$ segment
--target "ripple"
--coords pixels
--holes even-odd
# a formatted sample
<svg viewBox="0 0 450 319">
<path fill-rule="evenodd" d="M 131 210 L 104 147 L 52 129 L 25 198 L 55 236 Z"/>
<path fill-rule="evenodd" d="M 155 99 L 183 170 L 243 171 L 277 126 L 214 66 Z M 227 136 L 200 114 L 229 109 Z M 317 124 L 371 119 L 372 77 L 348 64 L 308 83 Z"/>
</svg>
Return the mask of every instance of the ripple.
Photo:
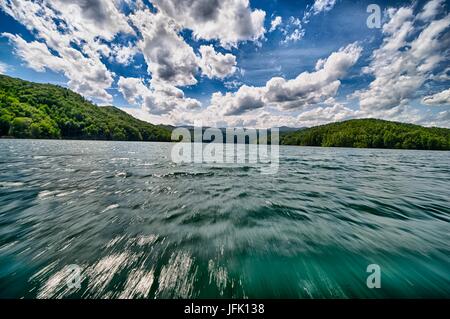
<svg viewBox="0 0 450 319">
<path fill-rule="evenodd" d="M 119 204 L 112 204 L 110 205 L 101 211 L 101 213 L 103 213 L 107 211 L 112 210 L 119 207 Z"/>
<path fill-rule="evenodd" d="M 280 171 L 275 175 L 261 175 L 257 165 L 224 165 L 178 164 L 170 162 L 170 143 L 117 143 L 113 142 L 0 140 L 0 149 L 9 150 L 0 154 L 0 298 L 359 298 L 448 298 L 450 289 L 448 273 L 450 206 L 449 152 L 415 152 L 381 150 L 280 147 Z M 383 289 L 375 291 L 366 288 L 367 264 L 378 263 L 383 271 Z M 77 264 L 82 268 L 80 289 L 68 289 L 66 282 L 70 264 Z"/>
</svg>

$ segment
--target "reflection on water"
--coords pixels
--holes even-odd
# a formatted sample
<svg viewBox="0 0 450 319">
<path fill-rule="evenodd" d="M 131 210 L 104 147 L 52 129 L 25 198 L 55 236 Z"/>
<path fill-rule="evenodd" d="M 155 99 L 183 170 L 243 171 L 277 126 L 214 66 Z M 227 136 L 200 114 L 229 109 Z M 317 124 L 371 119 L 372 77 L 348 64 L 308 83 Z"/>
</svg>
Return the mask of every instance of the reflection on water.
<svg viewBox="0 0 450 319">
<path fill-rule="evenodd" d="M 255 165 L 204 166 L 197 164 L 176 165 L 170 161 L 170 144 L 81 141 L 0 140 L 0 297 L 51 298 L 71 297 L 94 298 L 170 298 L 239 297 L 296 298 L 449 297 L 450 285 L 449 267 L 450 219 L 450 157 L 448 152 L 281 147 L 279 174 L 263 176 Z M 381 289 L 368 289 L 366 284 L 368 264 L 379 264 L 382 272 Z M 81 267 L 79 288 L 69 288 L 67 284 L 68 267 L 75 264 Z"/>
</svg>

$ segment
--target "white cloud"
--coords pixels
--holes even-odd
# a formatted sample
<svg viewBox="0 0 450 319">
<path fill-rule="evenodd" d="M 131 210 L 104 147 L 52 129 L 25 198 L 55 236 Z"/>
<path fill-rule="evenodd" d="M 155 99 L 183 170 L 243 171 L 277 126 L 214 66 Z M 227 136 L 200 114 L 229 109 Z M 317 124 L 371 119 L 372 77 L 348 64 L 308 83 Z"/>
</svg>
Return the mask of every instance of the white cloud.
<svg viewBox="0 0 450 319">
<path fill-rule="evenodd" d="M 120 76 L 118 83 L 118 90 L 129 103 L 134 105 L 138 104 L 142 102 L 142 97 L 146 95 L 151 93 L 149 89 L 145 86 L 142 79 L 138 78 L 127 78 Z"/>
<path fill-rule="evenodd" d="M 7 37 L 9 40 L 15 47 L 14 49 L 16 54 L 27 64 L 27 66 L 38 72 L 44 72 L 46 68 L 56 71 L 62 71 L 64 67 L 65 63 L 63 59 L 59 57 L 55 56 L 49 51 L 47 46 L 43 43 L 36 41 L 30 42 L 26 42 L 22 37 L 14 35 L 7 33 L 3 33 L 2 36 Z"/>
<path fill-rule="evenodd" d="M 274 106 L 282 110 L 303 109 L 307 107 L 314 106 L 330 98 L 335 96 L 340 86 L 339 79 L 345 76 L 347 72 L 356 62 L 361 54 L 362 48 L 355 43 L 353 43 L 333 53 L 326 59 L 317 64 L 317 69 L 313 72 L 303 72 L 294 79 L 290 80 L 286 80 L 280 77 L 276 77 L 269 80 L 264 87 L 250 87 L 245 85 L 239 88 L 238 92 L 225 94 L 217 93 L 213 94 L 211 101 L 211 107 L 218 110 L 224 115 L 238 115 L 259 108 L 266 106 Z"/>
<path fill-rule="evenodd" d="M 291 16 L 289 19 L 289 23 L 293 25 L 294 26 L 300 26 L 301 24 L 301 20 L 297 17 Z"/>
<path fill-rule="evenodd" d="M 63 0 L 47 1 L 4 1 L 0 2 L 0 6 L 4 11 L 22 24 L 39 38 L 46 42 L 47 46 L 55 51 L 70 46 L 77 46 L 85 54 L 93 58 L 100 54 L 107 55 L 109 50 L 107 46 L 101 42 L 104 40 L 111 41 L 120 32 L 125 33 L 134 34 L 133 29 L 128 25 L 126 17 L 118 11 L 114 4 L 114 1 L 102 0 L 92 0 L 88 1 L 82 0 L 75 1 Z"/>
<path fill-rule="evenodd" d="M 46 2 L 48 6 L 55 8 L 58 12 L 58 16 L 63 17 L 66 23 L 70 26 L 73 33 L 83 39 L 100 37 L 110 41 L 118 32 L 130 33 L 134 33 L 133 29 L 129 26 L 124 15 L 116 8 L 114 1 L 108 0 L 51 0 Z"/>
<path fill-rule="evenodd" d="M 144 100 L 142 106 L 147 112 L 155 114 L 167 114 L 179 111 L 183 112 L 197 109 L 201 107 L 201 104 L 198 100 L 190 98 L 186 98 L 183 91 L 173 86 L 166 84 L 158 84 L 156 85 L 152 85 L 152 90 L 151 94 L 144 96 Z"/>
<path fill-rule="evenodd" d="M 122 64 L 126 66 L 131 64 L 133 61 L 135 55 L 139 52 L 136 46 L 132 45 L 133 44 L 128 43 L 128 45 L 124 45 L 116 44 L 112 45 L 111 50 L 111 58 L 113 58 L 117 63 Z"/>
<path fill-rule="evenodd" d="M 242 114 L 224 116 L 218 116 L 218 110 L 214 108 L 203 109 L 199 112 L 179 113 L 172 113 L 170 117 L 170 123 L 177 125 L 188 124 L 192 125 L 196 121 L 201 121 L 204 126 L 223 127 L 247 127 L 264 128 L 288 126 L 289 127 L 308 127 L 332 122 L 345 120 L 357 116 L 356 112 L 336 102 L 329 101 L 330 104 L 326 103 L 322 106 L 317 106 L 298 115 L 277 113 L 272 109 L 254 109 Z"/>
<path fill-rule="evenodd" d="M 290 42 L 296 42 L 302 39 L 305 35 L 305 30 L 302 25 L 301 21 L 298 17 L 291 16 L 286 24 L 281 30 L 284 36 L 285 36 L 283 40 L 280 42 L 283 44 L 287 44 Z"/>
<path fill-rule="evenodd" d="M 343 78 L 351 67 L 356 63 L 360 56 L 362 49 L 357 43 L 353 43 L 333 53 L 325 60 L 321 62 L 315 72 L 303 72 L 294 79 L 288 80 L 279 77 L 273 78 L 267 82 L 265 96 L 267 103 L 275 104 L 282 109 L 300 108 L 318 103 L 334 96 L 340 86 L 339 79 Z"/>
<path fill-rule="evenodd" d="M 300 28 L 296 28 L 298 29 L 294 29 L 294 31 L 290 34 L 285 37 L 283 41 L 282 39 L 282 43 L 295 42 L 299 41 L 300 40 L 304 37 L 305 33 L 305 30 Z"/>
<path fill-rule="evenodd" d="M 337 103 L 333 106 L 321 107 L 317 107 L 313 109 L 309 110 L 298 115 L 297 120 L 298 118 L 299 123 L 302 123 L 302 126 L 313 126 L 320 125 L 325 123 L 341 121 L 348 119 L 356 115 L 355 111 L 344 106 L 341 104 Z"/>
<path fill-rule="evenodd" d="M 142 110 L 149 113 L 159 115 L 164 114 L 168 114 L 173 111 L 187 111 L 196 109 L 201 107 L 201 103 L 194 99 L 185 97 L 183 91 L 171 85 L 158 82 L 151 82 L 149 87 L 145 85 L 142 79 L 136 78 L 127 78 L 120 76 L 118 83 L 118 89 L 129 103 L 135 105 L 140 105 Z"/>
<path fill-rule="evenodd" d="M 430 126 L 445 127 L 450 128 L 450 110 L 446 110 L 440 112 L 436 115 L 426 118 L 424 122 L 425 125 Z"/>
<path fill-rule="evenodd" d="M 225 81 L 224 84 L 225 88 L 229 89 L 227 90 L 232 90 L 237 88 L 243 85 L 244 84 L 240 81 L 236 80 L 233 80 L 229 81 Z"/>
<path fill-rule="evenodd" d="M 218 116 L 218 113 L 216 109 L 209 108 L 194 112 L 173 112 L 168 119 L 173 125 L 182 125 L 186 124 L 191 125 L 200 120 L 204 126 L 219 127 L 253 127 L 257 128 L 278 127 L 286 125 L 293 127 L 298 127 L 299 123 L 297 119 L 291 115 L 275 114 L 262 110 L 255 110 L 244 114 L 236 115 L 232 115 L 224 117 Z"/>
<path fill-rule="evenodd" d="M 87 58 L 77 50 L 69 47 L 59 51 L 60 57 L 52 54 L 49 50 L 46 44 L 37 41 L 27 42 L 20 36 L 4 33 L 3 36 L 7 37 L 14 46 L 16 55 L 20 57 L 29 67 L 39 72 L 43 72 L 48 69 L 58 72 L 62 72 L 69 80 L 68 84 L 71 89 L 86 96 L 99 99 L 108 102 L 112 102 L 112 96 L 105 90 L 111 86 L 113 79 L 113 75 L 102 63 L 95 59 L 91 59 Z"/>
<path fill-rule="evenodd" d="M 312 6 L 308 7 L 304 14 L 303 21 L 305 23 L 309 23 L 309 18 L 314 15 L 317 15 L 323 12 L 327 12 L 333 9 L 336 3 L 336 0 L 315 0 Z"/>
<path fill-rule="evenodd" d="M 249 0 L 153 0 L 152 2 L 166 15 L 172 18 L 184 28 L 191 29 L 194 35 L 197 39 L 213 40 L 219 40 L 222 46 L 226 47 L 233 46 L 237 46 L 238 42 L 245 41 L 254 41 L 260 39 L 264 36 L 265 30 L 264 26 L 265 12 L 259 9 L 253 10 L 250 7 Z"/>
<path fill-rule="evenodd" d="M 228 92 L 224 95 L 219 92 L 213 94 L 211 100 L 211 107 L 217 109 L 218 112 L 223 115 L 236 115 L 241 114 L 249 110 L 260 108 L 264 106 L 263 98 L 264 90 L 263 88 L 250 87 L 246 85 L 242 85 L 237 92 L 233 93 Z"/>
<path fill-rule="evenodd" d="M 434 18 L 440 13 L 443 8 L 443 6 L 444 0 L 432 0 L 425 4 L 425 5 L 422 11 L 418 16 L 417 18 L 420 20 L 428 21 Z"/>
<path fill-rule="evenodd" d="M 315 0 L 315 1 L 312 8 L 313 8 L 313 14 L 318 14 L 322 12 L 326 12 L 332 10 L 336 3 L 336 0 Z"/>
<path fill-rule="evenodd" d="M 450 105 L 450 88 L 443 91 L 436 93 L 435 94 L 423 97 L 422 102 L 423 104 L 430 105 Z"/>
<path fill-rule="evenodd" d="M 112 96 L 105 90 L 111 86 L 113 75 L 101 61 L 101 56 L 107 56 L 110 52 L 109 47 L 102 42 L 106 40 L 111 40 L 119 32 L 134 34 L 133 30 L 128 24 L 124 15 L 119 12 L 112 1 L 103 0 L 81 1 L 56 0 L 54 1 L 1 1 L 0 6 L 4 11 L 22 24 L 36 36 L 40 41 L 26 42 L 19 36 L 8 35 L 9 39 L 15 46 L 15 50 L 27 65 L 39 71 L 43 71 L 47 68 L 57 72 L 62 72 L 69 80 L 68 84 L 71 89 L 85 96 L 108 102 L 112 102 Z M 42 56 L 35 55 L 40 52 Z"/>
<path fill-rule="evenodd" d="M 354 97 L 359 97 L 360 109 L 368 114 L 385 110 L 395 109 L 400 110 L 399 106 L 405 105 L 416 96 L 418 90 L 427 80 L 432 78 L 432 72 L 447 58 L 443 50 L 448 46 L 448 37 L 443 37 L 450 24 L 450 15 L 438 20 L 434 20 L 424 27 L 415 26 L 415 20 L 412 8 L 404 7 L 399 9 L 388 9 L 389 20 L 383 27 L 384 40 L 380 48 L 374 51 L 370 65 L 365 69 L 365 73 L 372 74 L 375 78 L 366 89 L 354 93 Z"/>
<path fill-rule="evenodd" d="M 271 22 L 271 28 L 270 26 L 269 32 L 272 32 L 276 30 L 276 28 L 282 24 L 282 17 L 280 16 L 276 16 Z"/>
<path fill-rule="evenodd" d="M 430 80 L 436 81 L 439 82 L 450 81 L 450 67 L 447 67 L 446 69 L 442 71 L 438 71 L 437 74 L 432 74 L 434 75 L 430 76 Z"/>
<path fill-rule="evenodd" d="M 147 122 L 154 124 L 164 124 L 173 125 L 176 124 L 172 121 L 170 117 L 152 114 L 142 108 L 124 107 L 120 107 L 120 109 L 126 112 L 134 117 Z"/>
<path fill-rule="evenodd" d="M 130 18 L 134 25 L 138 28 L 142 35 L 143 39 L 138 42 L 138 46 L 143 54 L 148 66 L 148 70 L 154 80 L 177 86 L 193 85 L 197 83 L 195 76 L 198 69 L 197 58 L 193 50 L 178 33 L 180 26 L 176 24 L 173 20 L 169 19 L 164 15 L 160 13 L 154 14 L 147 10 L 141 10 L 134 13 Z"/>
<path fill-rule="evenodd" d="M 2 62 L 0 62 L 0 74 L 5 74 L 8 68 L 8 65 Z"/>
<path fill-rule="evenodd" d="M 201 45 L 199 50 L 201 55 L 201 57 L 199 61 L 199 65 L 203 73 L 210 78 L 216 78 L 223 79 L 228 76 L 233 74 L 236 70 L 236 57 L 230 53 L 224 54 L 215 51 L 214 47 L 211 45 L 207 46 L 205 45 Z"/>
</svg>

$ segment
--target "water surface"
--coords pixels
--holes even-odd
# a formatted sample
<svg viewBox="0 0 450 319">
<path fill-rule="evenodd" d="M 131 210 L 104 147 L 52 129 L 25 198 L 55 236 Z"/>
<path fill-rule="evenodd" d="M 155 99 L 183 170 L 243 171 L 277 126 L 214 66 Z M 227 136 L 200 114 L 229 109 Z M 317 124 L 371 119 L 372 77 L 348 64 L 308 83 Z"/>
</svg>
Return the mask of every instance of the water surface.
<svg viewBox="0 0 450 319">
<path fill-rule="evenodd" d="M 309 298 L 450 297 L 450 152 L 292 147 L 280 147 L 280 172 L 275 175 L 262 175 L 256 165 L 225 165 L 214 167 L 191 164 L 178 165 L 170 162 L 170 143 L 153 143 L 72 141 L 0 140 L 0 298 L 187 298 Z M 378 264 L 381 268 L 381 289 L 369 289 L 366 285 L 368 264 Z M 69 288 L 66 284 L 68 265 L 76 264 L 82 269 L 80 288 Z"/>
</svg>

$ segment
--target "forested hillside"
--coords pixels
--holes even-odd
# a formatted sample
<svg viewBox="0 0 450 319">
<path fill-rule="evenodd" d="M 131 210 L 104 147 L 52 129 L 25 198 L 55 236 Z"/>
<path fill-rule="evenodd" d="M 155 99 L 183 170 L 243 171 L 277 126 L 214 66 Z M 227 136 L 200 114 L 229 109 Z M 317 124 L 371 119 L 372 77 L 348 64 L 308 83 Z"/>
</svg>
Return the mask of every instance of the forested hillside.
<svg viewBox="0 0 450 319">
<path fill-rule="evenodd" d="M 333 123 L 301 130 L 296 132 L 285 134 L 281 137 L 281 144 L 290 145 L 340 147 L 377 148 L 412 149 L 437 150 L 450 150 L 450 129 L 440 128 L 429 128 L 416 125 L 373 119 L 356 119 L 337 123 Z"/>
<path fill-rule="evenodd" d="M 19 138 L 46 138 L 120 140 L 143 141 L 170 141 L 170 131 L 165 128 L 141 121 L 112 106 L 100 107 L 93 104 L 77 94 L 65 88 L 48 84 L 40 84 L 0 75 L 0 136 L 9 136 Z"/>
</svg>

